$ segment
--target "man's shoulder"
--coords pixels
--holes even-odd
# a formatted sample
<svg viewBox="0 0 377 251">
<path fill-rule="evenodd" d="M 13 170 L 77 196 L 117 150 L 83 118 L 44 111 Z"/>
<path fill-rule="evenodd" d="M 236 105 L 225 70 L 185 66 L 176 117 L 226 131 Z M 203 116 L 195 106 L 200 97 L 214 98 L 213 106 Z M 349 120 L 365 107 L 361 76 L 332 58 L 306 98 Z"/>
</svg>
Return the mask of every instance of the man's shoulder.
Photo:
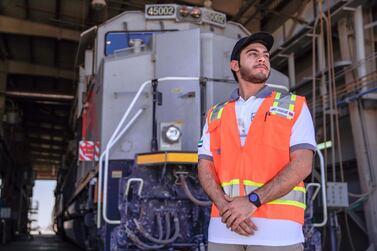
<svg viewBox="0 0 377 251">
<path fill-rule="evenodd" d="M 305 100 L 305 97 L 291 92 L 278 92 L 280 102 L 290 102 L 298 100 Z"/>
</svg>

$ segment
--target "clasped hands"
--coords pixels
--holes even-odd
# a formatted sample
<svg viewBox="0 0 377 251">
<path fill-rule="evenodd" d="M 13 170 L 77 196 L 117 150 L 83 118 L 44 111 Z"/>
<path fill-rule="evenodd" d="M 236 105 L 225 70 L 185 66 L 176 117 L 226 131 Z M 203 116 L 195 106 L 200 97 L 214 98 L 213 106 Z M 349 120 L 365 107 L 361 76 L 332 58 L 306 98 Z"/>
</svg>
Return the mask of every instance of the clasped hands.
<svg viewBox="0 0 377 251">
<path fill-rule="evenodd" d="M 248 236 L 253 235 L 257 228 L 255 224 L 251 221 L 250 216 L 257 210 L 256 206 L 249 202 L 249 200 L 246 196 L 242 197 L 230 197 L 225 194 L 225 200 L 228 202 L 220 209 L 220 213 L 222 220 L 222 222 L 227 225 L 227 228 L 229 228 L 233 231 L 239 234 L 244 236 Z"/>
</svg>

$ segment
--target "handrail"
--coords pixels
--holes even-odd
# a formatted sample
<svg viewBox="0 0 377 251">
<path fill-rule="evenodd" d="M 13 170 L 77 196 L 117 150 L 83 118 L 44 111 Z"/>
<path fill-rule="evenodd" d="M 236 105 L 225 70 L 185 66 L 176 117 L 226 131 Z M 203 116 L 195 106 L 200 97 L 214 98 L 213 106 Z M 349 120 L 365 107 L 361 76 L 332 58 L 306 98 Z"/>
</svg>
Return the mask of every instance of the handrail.
<svg viewBox="0 0 377 251">
<path fill-rule="evenodd" d="M 97 203 L 97 227 L 99 228 L 101 225 L 101 204 L 100 206 L 102 187 L 102 175 L 103 177 L 102 164 L 103 160 L 105 157 L 104 168 L 104 184 L 103 199 L 102 201 L 103 205 L 102 216 L 105 222 L 109 224 L 120 224 L 120 220 L 112 220 L 107 217 L 107 194 L 108 172 L 109 152 L 112 147 L 128 129 L 136 119 L 138 117 L 136 113 L 131 120 L 119 134 L 121 128 L 126 120 L 145 87 L 153 82 L 151 80 L 147 80 L 141 85 L 139 89 L 121 120 L 116 128 L 107 144 L 105 151 L 101 155 L 99 161 L 99 176 L 98 197 L 99 203 Z M 200 77 L 164 77 L 156 80 L 160 83 L 161 82 L 175 80 L 181 80 L 185 81 L 200 80 Z"/>
<path fill-rule="evenodd" d="M 102 181 L 103 177 L 102 168 L 103 159 L 106 153 L 106 151 L 104 151 L 101 155 L 99 159 L 99 171 L 98 186 L 97 195 L 98 199 L 97 206 L 97 227 L 100 228 L 101 224 L 101 197 Z M 139 109 L 139 111 L 133 116 L 131 120 L 124 128 L 119 135 L 119 137 L 117 137 L 115 143 L 121 137 L 132 124 L 141 114 L 144 109 Z M 104 184 L 107 185 L 107 182 Z M 106 174 L 106 178 L 107 180 L 107 176 Z M 102 202 L 104 200 L 103 198 Z"/>
<path fill-rule="evenodd" d="M 326 182 L 325 178 L 326 172 L 325 174 L 324 160 L 323 156 L 320 150 L 318 148 L 316 151 L 318 156 L 320 160 L 320 164 L 321 180 L 322 195 L 323 211 L 323 218 L 322 222 L 318 223 L 313 223 L 313 226 L 316 227 L 322 227 L 326 225 L 328 217 L 327 216 L 327 203 L 326 186 Z"/>
</svg>

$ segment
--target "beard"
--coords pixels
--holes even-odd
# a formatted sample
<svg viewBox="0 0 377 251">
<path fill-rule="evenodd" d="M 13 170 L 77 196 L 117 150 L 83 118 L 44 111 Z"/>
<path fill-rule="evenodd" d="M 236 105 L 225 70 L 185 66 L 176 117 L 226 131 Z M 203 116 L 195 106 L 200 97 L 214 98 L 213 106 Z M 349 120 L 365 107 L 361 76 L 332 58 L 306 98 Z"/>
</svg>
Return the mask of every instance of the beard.
<svg viewBox="0 0 377 251">
<path fill-rule="evenodd" d="M 261 72 L 253 73 L 252 74 L 252 70 L 249 69 L 240 65 L 239 64 L 240 70 L 240 74 L 242 78 L 243 79 L 249 82 L 257 84 L 261 84 L 265 83 L 268 78 L 269 78 L 271 71 L 269 70 L 267 75 Z"/>
</svg>

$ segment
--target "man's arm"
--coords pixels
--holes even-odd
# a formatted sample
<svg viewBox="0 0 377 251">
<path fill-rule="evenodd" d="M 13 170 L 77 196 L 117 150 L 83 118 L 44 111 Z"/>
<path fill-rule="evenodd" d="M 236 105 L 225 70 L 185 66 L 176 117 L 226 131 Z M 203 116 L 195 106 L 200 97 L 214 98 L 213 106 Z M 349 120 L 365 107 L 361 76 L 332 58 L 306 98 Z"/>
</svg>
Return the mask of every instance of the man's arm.
<svg viewBox="0 0 377 251">
<path fill-rule="evenodd" d="M 198 176 L 202 187 L 209 197 L 219 210 L 221 214 L 224 209 L 228 204 L 228 202 L 225 197 L 225 194 L 219 184 L 218 178 L 216 174 L 214 165 L 212 160 L 200 159 L 198 165 Z M 247 219 L 239 223 L 239 228 L 232 230 L 241 235 L 248 236 L 252 235 L 256 229 L 255 224 L 251 220 L 247 218 Z"/>
<path fill-rule="evenodd" d="M 283 196 L 292 190 L 298 183 L 302 181 L 312 172 L 313 151 L 306 149 L 300 149 L 290 153 L 290 163 L 285 167 L 271 180 L 261 187 L 254 191 L 259 195 L 261 203 L 264 204 Z M 230 203 L 223 209 L 222 220 L 233 230 L 237 229 L 240 223 L 255 212 L 256 208 L 253 204 L 249 202 L 248 197 L 244 196 L 245 197 L 226 198 Z"/>
<path fill-rule="evenodd" d="M 198 165 L 198 176 L 202 187 L 209 197 L 219 210 L 221 212 L 224 207 L 228 204 L 224 196 L 225 194 L 219 185 L 218 179 L 215 170 L 215 168 L 212 160 L 200 159 Z"/>
<path fill-rule="evenodd" d="M 263 186 L 255 190 L 255 191 L 259 196 L 262 204 L 266 203 L 279 198 L 290 192 L 300 182 L 304 180 L 312 171 L 313 151 L 306 149 L 302 149 L 291 152 L 290 156 L 291 160 L 289 164 L 278 173 L 273 179 L 268 182 Z"/>
</svg>

